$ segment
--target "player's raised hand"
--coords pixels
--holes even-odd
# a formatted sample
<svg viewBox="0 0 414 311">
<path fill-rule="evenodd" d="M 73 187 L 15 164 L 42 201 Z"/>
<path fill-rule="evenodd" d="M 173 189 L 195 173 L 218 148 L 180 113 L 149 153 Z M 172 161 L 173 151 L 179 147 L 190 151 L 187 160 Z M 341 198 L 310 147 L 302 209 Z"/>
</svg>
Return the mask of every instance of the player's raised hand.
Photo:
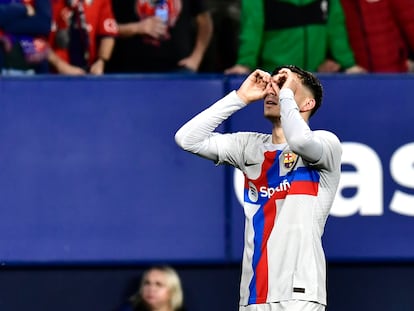
<svg viewBox="0 0 414 311">
<path fill-rule="evenodd" d="M 238 96 L 247 104 L 257 100 L 262 99 L 267 95 L 268 89 L 272 87 L 271 82 L 271 78 L 270 73 L 257 69 L 251 73 L 242 84 L 237 91 Z"/>
<path fill-rule="evenodd" d="M 294 94 L 300 84 L 300 82 L 298 76 L 288 68 L 282 68 L 278 73 L 272 77 L 272 84 L 275 89 L 277 87 L 276 86 L 281 89 L 288 88 L 292 90 Z"/>
</svg>

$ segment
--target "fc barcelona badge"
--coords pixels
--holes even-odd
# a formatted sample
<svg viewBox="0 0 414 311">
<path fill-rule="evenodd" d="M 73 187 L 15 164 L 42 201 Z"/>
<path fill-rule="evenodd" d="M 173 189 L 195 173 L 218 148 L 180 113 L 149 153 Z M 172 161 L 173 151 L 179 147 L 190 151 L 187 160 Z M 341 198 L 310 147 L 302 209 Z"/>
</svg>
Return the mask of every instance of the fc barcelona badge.
<svg viewBox="0 0 414 311">
<path fill-rule="evenodd" d="M 285 168 L 289 169 L 294 165 L 297 158 L 297 155 L 294 153 L 290 151 L 283 153 L 283 161 Z"/>
</svg>

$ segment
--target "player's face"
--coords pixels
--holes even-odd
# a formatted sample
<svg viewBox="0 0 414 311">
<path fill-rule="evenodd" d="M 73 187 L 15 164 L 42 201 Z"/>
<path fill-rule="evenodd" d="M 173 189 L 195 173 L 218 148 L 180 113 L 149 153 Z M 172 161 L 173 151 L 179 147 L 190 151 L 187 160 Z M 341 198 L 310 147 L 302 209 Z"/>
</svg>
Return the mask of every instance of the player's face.
<svg viewBox="0 0 414 311">
<path fill-rule="evenodd" d="M 279 98 L 278 93 L 279 95 L 280 90 L 274 90 L 272 87 L 267 94 L 264 99 L 264 116 L 270 120 L 273 121 L 280 119 L 280 111 Z M 308 109 L 306 105 L 309 102 L 309 98 L 313 98 L 311 91 L 300 82 L 297 86 L 294 97 L 300 112 L 304 111 Z M 300 79 L 299 75 L 297 79 Z"/>
<path fill-rule="evenodd" d="M 265 97 L 264 100 L 264 116 L 269 119 L 271 120 L 280 118 L 280 109 L 278 91 L 271 89 Z"/>
<path fill-rule="evenodd" d="M 171 292 L 169 287 L 167 283 L 167 278 L 163 271 L 156 270 L 151 270 L 146 276 L 144 280 L 143 286 L 141 290 L 141 294 L 143 299 L 151 308 L 155 310 L 159 309 L 163 309 L 170 304 L 171 298 Z"/>
</svg>

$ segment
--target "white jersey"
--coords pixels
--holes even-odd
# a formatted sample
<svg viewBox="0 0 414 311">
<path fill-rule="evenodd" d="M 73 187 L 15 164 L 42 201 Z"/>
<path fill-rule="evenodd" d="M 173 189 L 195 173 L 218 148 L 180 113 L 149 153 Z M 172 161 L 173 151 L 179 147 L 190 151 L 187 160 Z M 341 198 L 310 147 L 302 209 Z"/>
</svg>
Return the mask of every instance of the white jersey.
<svg viewBox="0 0 414 311">
<path fill-rule="evenodd" d="M 234 91 L 186 123 L 176 134 L 176 141 L 184 149 L 212 160 L 219 164 L 224 163 L 229 164 L 241 170 L 245 176 L 244 204 L 245 222 L 244 252 L 240 293 L 240 305 L 245 305 L 292 300 L 307 300 L 326 305 L 326 264 L 321 239 L 326 221 L 335 196 L 340 176 L 341 145 L 337 137 L 332 133 L 325 131 L 311 131 L 300 115 L 292 93 L 289 89 L 283 89 L 280 94 L 282 125 L 287 142 L 294 142 L 295 149 L 286 144 L 273 144 L 271 135 L 251 132 L 241 132 L 221 135 L 213 130 L 232 114 L 245 106 Z M 303 141 L 294 141 L 298 137 L 303 137 Z"/>
</svg>

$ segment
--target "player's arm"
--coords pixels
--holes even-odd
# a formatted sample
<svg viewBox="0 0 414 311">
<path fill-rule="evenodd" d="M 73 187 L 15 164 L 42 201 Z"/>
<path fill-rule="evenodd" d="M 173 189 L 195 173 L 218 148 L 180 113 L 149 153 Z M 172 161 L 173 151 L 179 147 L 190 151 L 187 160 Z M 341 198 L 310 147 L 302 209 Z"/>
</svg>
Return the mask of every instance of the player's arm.
<svg viewBox="0 0 414 311">
<path fill-rule="evenodd" d="M 323 150 L 323 145 L 321 141 L 310 128 L 307 122 L 301 114 L 301 111 L 309 111 L 314 107 L 306 105 L 312 105 L 311 101 L 302 103 L 300 108 L 294 97 L 297 90 L 301 87 L 301 83 L 296 74 L 287 69 L 283 68 L 272 80 L 273 88 L 278 89 L 280 84 L 283 85 L 279 92 L 279 101 L 280 107 L 281 123 L 286 140 L 291 150 L 300 155 L 309 162 L 314 163 L 321 159 Z"/>
<path fill-rule="evenodd" d="M 234 113 L 249 104 L 259 99 L 263 99 L 271 85 L 270 81 L 271 79 L 270 74 L 260 70 L 256 70 L 246 78 L 237 91 L 232 92 L 208 108 L 197 115 L 185 124 L 176 132 L 175 139 L 178 145 L 185 150 L 199 155 L 217 162 L 219 159 L 219 154 L 218 145 L 228 145 L 230 141 L 222 142 L 229 136 L 224 137 L 218 133 L 214 133 L 215 129 Z"/>
<path fill-rule="evenodd" d="M 339 139 L 332 133 L 327 131 L 312 131 L 300 114 L 298 107 L 294 99 L 292 91 L 289 89 L 283 89 L 280 91 L 281 115 L 282 127 L 287 141 L 292 151 L 302 156 L 306 161 L 315 166 L 329 170 L 335 170 L 340 164 L 342 149 Z"/>
<path fill-rule="evenodd" d="M 175 134 L 175 142 L 183 149 L 190 152 L 211 160 L 215 162 L 219 162 L 219 148 L 218 148 L 220 137 L 225 135 L 213 132 L 221 124 L 231 115 L 242 108 L 246 105 L 234 91 L 233 91 L 194 117 L 182 126 Z"/>
<path fill-rule="evenodd" d="M 311 163 L 316 162 L 321 158 L 323 149 L 321 141 L 310 128 L 307 122 L 301 116 L 292 91 L 288 88 L 285 88 L 280 91 L 279 98 L 281 109 L 281 120 L 284 133 L 286 140 L 293 151 L 301 156 Z"/>
</svg>

